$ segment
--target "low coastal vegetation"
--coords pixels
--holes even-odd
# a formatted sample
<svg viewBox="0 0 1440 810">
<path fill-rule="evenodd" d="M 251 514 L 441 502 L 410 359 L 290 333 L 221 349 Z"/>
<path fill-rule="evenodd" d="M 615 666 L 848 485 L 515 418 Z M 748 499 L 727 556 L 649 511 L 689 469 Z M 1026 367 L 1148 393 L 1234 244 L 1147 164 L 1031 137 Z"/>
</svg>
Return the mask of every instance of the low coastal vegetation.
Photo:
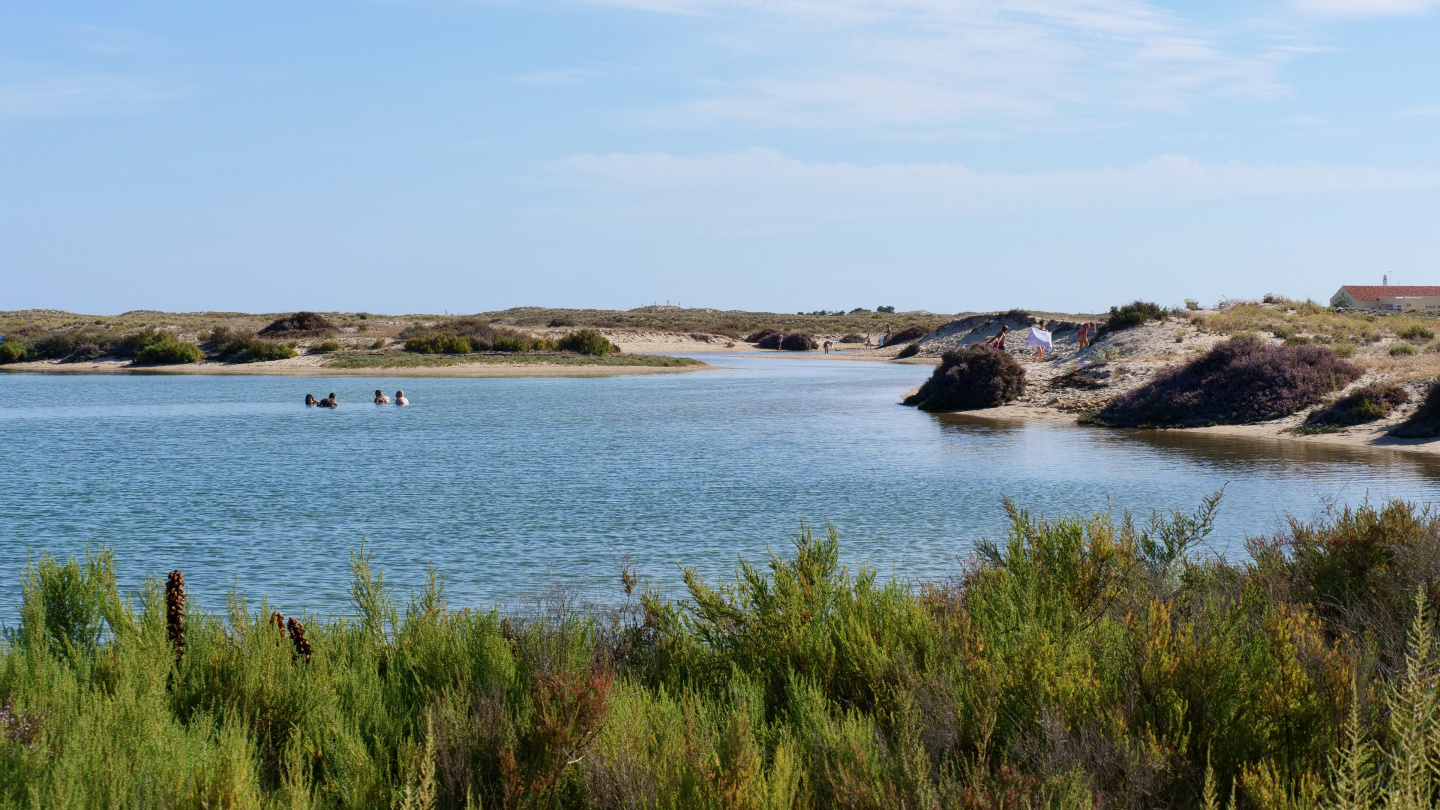
<svg viewBox="0 0 1440 810">
<path fill-rule="evenodd" d="M 1150 321 L 1165 320 L 1169 314 L 1166 309 L 1154 303 L 1137 300 L 1119 307 L 1112 307 L 1101 328 L 1102 333 L 1113 333 L 1136 327 Z"/>
<path fill-rule="evenodd" d="M 1251 335 L 1240 335 L 1223 342 L 1197 358 L 1160 372 L 1153 380 L 1114 398 L 1102 410 L 1087 419 L 1092 423 L 1116 427 L 1185 427 L 1215 424 L 1240 424 L 1287 416 L 1318 403 L 1322 397 L 1340 390 L 1363 375 L 1361 367 L 1337 357 L 1327 346 L 1268 344 Z"/>
<path fill-rule="evenodd" d="M 278 338 L 283 337 L 299 337 L 332 334 L 337 330 L 336 325 L 323 315 L 314 312 L 302 311 L 279 317 L 258 331 L 260 335 Z M 368 317 L 368 313 L 361 314 Z"/>
<path fill-rule="evenodd" d="M 1301 426 L 1295 430 L 1296 433 L 1329 432 L 1350 426 L 1371 422 L 1388 417 L 1395 408 L 1410 401 L 1410 394 L 1405 388 L 1391 383 L 1384 383 L 1374 386 L 1366 385 L 1349 392 L 1327 407 L 1318 409 L 1309 415 Z"/>
<path fill-rule="evenodd" d="M 1428 769 L 1440 754 L 1435 613 L 1440 591 L 1440 517 L 1400 502 L 1339 510 L 1248 540 L 1241 563 L 1205 553 L 1219 495 L 1194 512 L 1137 518 L 1109 513 L 1044 519 L 1006 502 L 1010 528 L 998 542 L 981 542 L 954 579 L 910 585 L 839 565 L 839 537 L 802 528 L 786 553 L 740 567 L 734 581 L 712 584 L 687 569 L 684 599 L 668 600 L 625 567 L 612 607 L 580 610 L 560 596 L 520 613 L 452 608 L 436 573 L 402 601 L 362 551 L 352 556 L 351 607 L 339 616 L 292 615 L 234 593 L 219 612 L 187 600 L 180 571 L 122 595 L 108 551 L 65 563 L 43 554 L 27 570 L 20 618 L 0 649 L 0 795 L 7 806 L 535 808 L 1186 808 L 1431 807 L 1440 788 Z"/>
<path fill-rule="evenodd" d="M 223 326 L 219 326 L 209 332 L 205 341 L 218 360 L 233 363 L 248 363 L 287 359 L 295 357 L 298 353 L 294 345 L 260 338 L 256 333 L 239 331 Z"/>
<path fill-rule="evenodd" d="M 198 363 L 204 358 L 199 346 L 193 343 L 180 340 L 166 333 L 160 333 L 146 343 L 135 355 L 133 363 L 138 366 L 189 364 Z"/>
<path fill-rule="evenodd" d="M 1025 388 L 1025 371 L 1013 355 L 984 344 L 975 344 L 965 348 L 945 352 L 931 377 L 913 394 L 905 398 L 904 403 L 928 411 L 964 410 L 996 407 L 1023 395 Z"/>
</svg>

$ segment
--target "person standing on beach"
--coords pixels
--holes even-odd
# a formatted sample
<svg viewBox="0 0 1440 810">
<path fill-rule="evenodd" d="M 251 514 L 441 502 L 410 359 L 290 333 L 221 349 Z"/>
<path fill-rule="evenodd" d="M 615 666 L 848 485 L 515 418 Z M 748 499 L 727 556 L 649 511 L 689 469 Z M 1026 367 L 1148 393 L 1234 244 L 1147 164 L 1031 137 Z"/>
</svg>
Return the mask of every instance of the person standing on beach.
<svg viewBox="0 0 1440 810">
<path fill-rule="evenodd" d="M 826 340 L 823 345 L 824 353 L 828 355 L 831 351 L 832 344 L 830 340 Z"/>
<path fill-rule="evenodd" d="M 382 390 L 377 389 L 375 392 L 375 396 L 374 403 L 378 405 L 390 404 L 391 400 L 384 394 Z"/>
<path fill-rule="evenodd" d="M 1083 350 L 1090 345 L 1090 334 L 1094 324 L 1088 323 L 1082 323 L 1077 336 L 1079 349 Z"/>
<path fill-rule="evenodd" d="M 1052 345 L 1052 333 L 1045 329 L 1046 321 L 1040 320 L 1037 325 L 1030 328 L 1026 342 L 1027 347 L 1034 346 L 1036 350 L 1036 362 L 1043 362 L 1046 350 L 1050 349 Z"/>
<path fill-rule="evenodd" d="M 1005 339 L 1010 329 L 1009 325 L 1002 325 L 1001 331 L 993 338 L 989 342 L 990 348 L 1001 350 L 1005 350 Z"/>
</svg>

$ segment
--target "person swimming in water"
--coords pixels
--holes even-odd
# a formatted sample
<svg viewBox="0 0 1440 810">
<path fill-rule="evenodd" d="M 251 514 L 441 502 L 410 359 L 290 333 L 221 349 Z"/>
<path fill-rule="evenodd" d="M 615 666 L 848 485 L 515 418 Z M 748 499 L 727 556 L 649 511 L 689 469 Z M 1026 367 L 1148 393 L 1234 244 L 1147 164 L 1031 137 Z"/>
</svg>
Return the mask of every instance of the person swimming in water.
<svg viewBox="0 0 1440 810">
<path fill-rule="evenodd" d="M 409 404 L 409 401 L 402 390 L 397 390 L 395 397 L 395 404 L 398 406 L 405 406 Z"/>
<path fill-rule="evenodd" d="M 332 391 L 327 398 L 321 400 L 316 404 L 320 407 L 333 409 L 338 407 L 338 402 L 336 399 L 336 394 Z"/>
<path fill-rule="evenodd" d="M 305 397 L 305 405 L 309 407 L 317 405 L 320 402 L 314 398 L 313 395 L 307 393 Z"/>
<path fill-rule="evenodd" d="M 374 403 L 378 405 L 390 404 L 391 400 L 384 394 L 382 390 L 377 389 L 375 392 L 375 396 Z"/>
</svg>

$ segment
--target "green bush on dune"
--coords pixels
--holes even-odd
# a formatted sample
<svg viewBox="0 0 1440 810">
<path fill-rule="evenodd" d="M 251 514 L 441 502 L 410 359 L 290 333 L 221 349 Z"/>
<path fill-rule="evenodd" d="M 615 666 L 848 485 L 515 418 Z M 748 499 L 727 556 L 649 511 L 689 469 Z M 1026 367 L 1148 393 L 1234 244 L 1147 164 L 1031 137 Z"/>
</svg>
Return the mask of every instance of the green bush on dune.
<svg viewBox="0 0 1440 810">
<path fill-rule="evenodd" d="M 556 348 L 560 351 L 564 351 L 600 357 L 619 351 L 617 347 L 596 330 L 582 329 L 565 335 L 556 341 Z"/>
<path fill-rule="evenodd" d="M 0 364 L 4 364 L 20 362 L 24 361 L 27 356 L 27 351 L 25 346 L 22 342 L 8 341 L 0 342 Z"/>
<path fill-rule="evenodd" d="M 1201 553 L 1219 496 L 1193 515 L 1036 517 L 1007 503 L 1010 529 L 998 543 L 981 543 L 962 577 L 916 586 L 841 566 L 837 536 L 801 529 L 787 555 L 741 565 L 735 581 L 712 585 L 687 569 L 684 601 L 667 601 L 626 572 L 624 603 L 595 613 L 548 607 L 517 615 L 451 609 L 434 573 L 402 606 L 363 552 L 353 556 L 352 606 L 329 617 L 289 617 L 235 595 L 224 613 L 207 612 L 151 578 L 132 599 L 120 593 L 108 551 L 65 563 L 43 554 L 27 570 L 19 624 L 0 648 L 0 801 L 8 806 L 273 807 L 782 808 L 1219 807 L 1232 795 L 1241 807 L 1280 810 L 1321 805 L 1370 810 L 1402 794 L 1412 807 L 1432 807 L 1440 785 L 1406 775 L 1440 754 L 1432 596 L 1440 585 L 1440 517 L 1402 503 L 1359 507 L 1249 542 L 1250 560 L 1237 565 Z"/>
<path fill-rule="evenodd" d="M 199 347 L 193 343 L 182 341 L 172 336 L 167 335 L 147 344 L 137 354 L 133 363 L 140 366 L 186 364 L 199 363 L 204 357 Z"/>
</svg>

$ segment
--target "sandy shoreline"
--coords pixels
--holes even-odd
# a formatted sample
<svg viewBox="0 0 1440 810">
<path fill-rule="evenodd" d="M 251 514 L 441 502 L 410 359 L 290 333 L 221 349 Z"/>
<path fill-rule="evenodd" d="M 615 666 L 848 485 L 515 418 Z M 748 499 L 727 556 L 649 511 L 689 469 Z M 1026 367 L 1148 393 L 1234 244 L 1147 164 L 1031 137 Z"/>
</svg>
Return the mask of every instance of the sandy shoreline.
<svg viewBox="0 0 1440 810">
<path fill-rule="evenodd" d="M 1440 456 L 1440 439 L 1402 439 L 1388 436 L 1387 432 L 1397 420 L 1390 420 L 1353 427 L 1338 433 L 1324 433 L 1297 435 L 1289 431 L 1304 421 L 1304 414 L 1268 422 L 1244 425 L 1221 425 L 1205 427 L 1161 429 L 1116 428 L 1080 425 L 1077 416 L 1048 407 L 1024 405 L 1007 405 L 995 408 L 958 412 L 954 415 L 992 422 L 1010 422 L 1037 421 L 1099 431 L 1158 434 L 1172 434 L 1274 441 L 1301 446 L 1321 446 L 1354 450 L 1391 451 Z"/>
</svg>

